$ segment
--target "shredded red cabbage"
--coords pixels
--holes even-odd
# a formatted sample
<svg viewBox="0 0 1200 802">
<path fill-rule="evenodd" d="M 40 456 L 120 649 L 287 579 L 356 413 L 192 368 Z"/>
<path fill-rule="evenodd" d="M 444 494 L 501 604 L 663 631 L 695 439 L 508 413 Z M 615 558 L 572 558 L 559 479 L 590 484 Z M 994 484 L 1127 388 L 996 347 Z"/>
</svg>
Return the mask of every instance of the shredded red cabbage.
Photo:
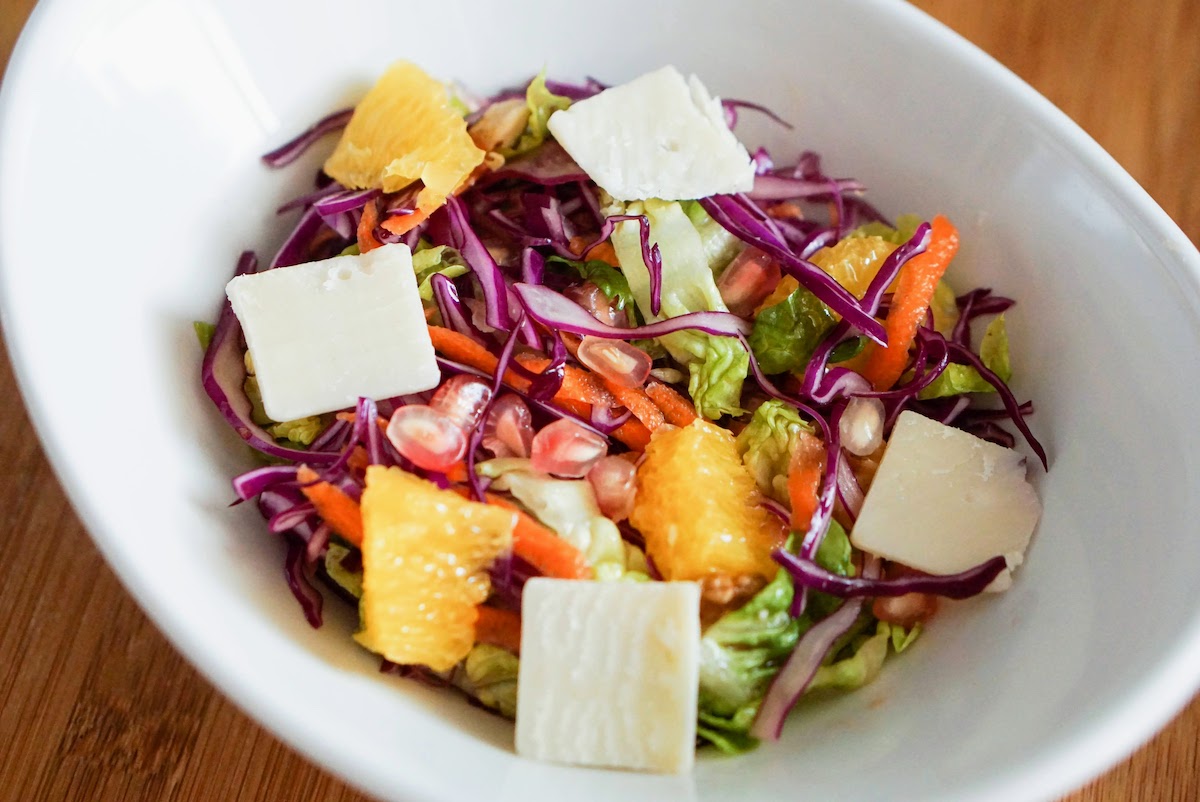
<svg viewBox="0 0 1200 802">
<path fill-rule="evenodd" d="M 348 124 L 353 114 L 353 109 L 345 109 L 325 116 L 296 137 L 278 148 L 262 156 L 262 161 L 272 168 L 280 168 L 292 163 L 302 155 L 308 148 L 325 135 L 340 130 Z"/>
<path fill-rule="evenodd" d="M 843 598 L 868 597 L 894 597 L 916 592 L 938 595 L 954 599 L 963 599 L 980 594 L 1007 566 L 1005 557 L 998 556 L 960 573 L 946 576 L 914 575 L 891 579 L 873 579 L 866 577 L 844 577 L 825 570 L 812 559 L 790 554 L 783 550 L 776 550 L 772 555 L 776 562 L 787 570 L 797 585 Z"/>
<path fill-rule="evenodd" d="M 517 283 L 513 288 L 530 317 L 550 329 L 611 339 L 633 340 L 658 337 L 680 330 L 696 330 L 719 336 L 735 336 L 748 334 L 751 326 L 743 319 L 728 312 L 693 312 L 635 328 L 620 328 L 603 323 L 582 307 L 559 293 L 545 286 Z"/>
</svg>

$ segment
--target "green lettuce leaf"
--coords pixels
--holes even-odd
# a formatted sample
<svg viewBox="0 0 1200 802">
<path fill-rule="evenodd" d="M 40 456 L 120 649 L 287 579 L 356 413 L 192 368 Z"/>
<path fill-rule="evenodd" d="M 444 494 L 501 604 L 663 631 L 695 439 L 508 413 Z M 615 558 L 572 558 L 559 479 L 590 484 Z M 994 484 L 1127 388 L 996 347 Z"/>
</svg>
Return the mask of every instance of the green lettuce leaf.
<svg viewBox="0 0 1200 802">
<path fill-rule="evenodd" d="M 343 560 L 350 554 L 350 549 L 332 541 L 328 545 L 324 560 L 324 568 L 327 576 L 335 583 L 356 598 L 362 599 L 362 574 L 361 570 L 353 572 L 346 569 L 343 564 Z"/>
<path fill-rule="evenodd" d="M 438 273 L 452 279 L 465 274 L 470 270 L 457 250 L 448 246 L 439 246 L 422 248 L 418 245 L 418 250 L 412 254 L 413 267 L 417 282 L 419 295 L 424 302 L 428 303 L 433 300 L 432 277 Z"/>
<path fill-rule="evenodd" d="M 509 718 L 515 718 L 516 712 L 519 658 L 503 648 L 486 644 L 476 644 L 465 659 L 460 671 L 455 671 L 454 684 L 487 706 L 494 709 Z"/>
<path fill-rule="evenodd" d="M 897 227 L 893 228 L 879 222 L 870 222 L 851 231 L 847 237 L 859 237 L 878 236 L 898 246 L 909 241 L 924 220 L 919 216 L 911 214 L 903 214 L 896 218 Z"/>
<path fill-rule="evenodd" d="M 661 311 L 656 318 L 650 311 L 650 274 L 642 260 L 639 223 L 632 221 L 618 223 L 612 237 L 612 243 L 638 309 L 645 320 L 665 319 L 696 311 L 728 311 L 717 289 L 701 236 L 679 203 L 651 199 L 624 205 L 609 203 L 606 214 L 645 214 L 650 224 L 650 239 L 660 247 L 662 262 Z M 740 415 L 741 388 L 749 369 L 749 357 L 736 339 L 716 337 L 692 330 L 676 332 L 658 339 L 675 361 L 687 366 L 690 374 L 689 391 L 699 414 L 713 420 L 724 414 Z"/>
<path fill-rule="evenodd" d="M 891 635 L 891 626 L 885 622 L 879 621 L 874 634 L 869 636 L 858 636 L 851 645 L 852 655 L 848 657 L 820 667 L 805 692 L 809 693 L 823 689 L 854 690 L 866 685 L 877 677 L 887 656 Z"/>
<path fill-rule="evenodd" d="M 706 337 L 703 360 L 688 364 L 689 376 L 688 390 L 700 415 L 713 420 L 727 414 L 736 416 L 745 413 L 740 404 L 741 390 L 749 369 L 749 354 L 736 339 L 725 337 Z"/>
<path fill-rule="evenodd" d="M 634 298 L 628 282 L 620 270 L 605 262 L 597 260 L 577 261 L 555 255 L 546 259 L 546 265 L 561 264 L 573 269 L 581 278 L 594 284 L 611 300 L 615 301 L 617 309 L 634 308 Z"/>
<path fill-rule="evenodd" d="M 971 365 L 949 364 L 941 375 L 919 393 L 918 398 L 925 400 L 967 393 L 995 392 L 995 388 Z M 1012 372 L 1005 318 L 1001 314 L 987 327 L 979 349 L 979 355 L 983 364 L 1005 382 L 1010 381 Z"/>
<path fill-rule="evenodd" d="M 762 370 L 769 375 L 803 370 L 823 338 L 836 324 L 836 320 L 828 308 L 807 289 L 799 287 L 781 302 L 762 310 L 755 319 L 749 342 Z"/>
<path fill-rule="evenodd" d="M 555 111 L 567 109 L 571 104 L 571 99 L 553 94 L 546 88 L 546 72 L 544 68 L 530 83 L 526 92 L 526 103 L 530 112 L 529 119 L 526 125 L 526 129 L 511 148 L 503 148 L 500 152 L 507 160 L 522 155 L 535 149 L 543 143 L 548 135 L 548 119 Z"/>
<path fill-rule="evenodd" d="M 587 558 L 597 580 L 641 579 L 647 568 L 641 552 L 625 543 L 616 524 L 602 514 L 589 481 L 559 479 L 532 471 L 527 460 L 508 459 L 501 468 L 484 463 L 479 466 L 483 475 L 499 475 L 492 487 L 509 492 L 536 518 L 582 552 Z M 632 573 L 642 576 L 627 576 Z"/>
<path fill-rule="evenodd" d="M 193 328 L 202 350 L 207 351 L 212 338 L 215 333 L 216 325 L 202 321 L 193 321 Z"/>
<path fill-rule="evenodd" d="M 835 520 L 831 520 L 829 528 L 818 549 L 814 559 L 821 567 L 840 576 L 855 576 L 855 570 L 852 560 L 853 550 L 848 536 L 843 527 Z M 834 612 L 842 602 L 841 598 L 815 591 L 810 591 L 808 599 L 808 609 L 814 620 L 818 620 Z"/>
<path fill-rule="evenodd" d="M 713 219 L 697 201 L 683 201 L 681 205 L 689 219 L 700 235 L 702 246 L 710 268 L 716 278 L 722 272 L 745 246 L 741 241 Z"/>
<path fill-rule="evenodd" d="M 325 425 L 320 416 L 310 416 L 303 418 L 274 424 L 267 427 L 267 431 L 278 440 L 287 440 L 303 446 L 309 446 L 323 430 Z"/>
<path fill-rule="evenodd" d="M 778 400 L 771 399 L 765 402 L 756 409 L 750 421 L 737 437 L 736 443 L 744 463 L 754 477 L 761 491 L 775 500 L 786 503 L 788 499 L 787 478 L 791 460 L 799 436 L 802 431 L 812 431 L 810 426 L 802 420 L 794 408 Z"/>
<path fill-rule="evenodd" d="M 922 625 L 919 622 L 909 629 L 893 624 L 891 627 L 891 641 L 893 650 L 897 654 L 901 653 L 911 646 L 914 641 L 918 638 L 922 631 Z"/>
<path fill-rule="evenodd" d="M 809 625 L 808 618 L 793 619 L 789 612 L 793 596 L 792 582 L 786 571 L 780 570 L 772 581 L 740 609 L 727 613 L 705 631 L 701 639 L 698 729 L 700 736 L 726 752 L 741 752 L 753 747 L 757 742 L 747 734 L 771 681 L 791 652 L 802 633 Z"/>
</svg>

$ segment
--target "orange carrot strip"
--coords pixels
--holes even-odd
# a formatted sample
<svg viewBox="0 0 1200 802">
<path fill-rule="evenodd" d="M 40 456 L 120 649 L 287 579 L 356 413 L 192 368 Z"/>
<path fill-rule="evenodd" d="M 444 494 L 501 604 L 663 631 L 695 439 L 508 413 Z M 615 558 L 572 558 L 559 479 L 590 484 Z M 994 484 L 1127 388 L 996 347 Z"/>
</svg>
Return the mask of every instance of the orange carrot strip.
<svg viewBox="0 0 1200 802">
<path fill-rule="evenodd" d="M 652 381 L 647 385 L 645 392 L 661 410 L 667 423 L 677 426 L 687 426 L 696 420 L 698 416 L 691 402 L 668 385 Z"/>
<path fill-rule="evenodd" d="M 374 231 L 378 224 L 379 216 L 376 201 L 372 200 L 364 205 L 357 231 L 357 239 L 360 252 L 366 253 L 383 245 L 376 237 Z"/>
<path fill-rule="evenodd" d="M 890 389 L 904 372 L 908 362 L 908 353 L 934 293 L 936 286 L 958 249 L 959 237 L 957 229 L 944 216 L 938 215 L 932 221 L 932 233 L 929 245 L 925 252 L 914 257 L 901 269 L 891 307 L 884 322 L 889 345 L 885 348 L 869 342 L 861 373 L 878 391 Z"/>
<path fill-rule="evenodd" d="M 410 214 L 389 216 L 378 225 L 395 235 L 403 235 L 427 219 L 433 210 L 414 209 Z"/>
<path fill-rule="evenodd" d="M 577 236 L 571 238 L 569 242 L 569 249 L 578 257 L 582 259 L 602 261 L 614 267 L 620 267 L 614 248 L 609 241 L 603 241 L 588 249 L 589 240 L 583 237 Z"/>
<path fill-rule="evenodd" d="M 348 542 L 356 546 L 361 546 L 363 539 L 363 525 L 361 511 L 359 504 L 334 485 L 320 479 L 319 475 L 306 465 L 301 465 L 297 471 L 297 479 L 300 483 L 300 490 L 313 505 L 320 516 L 334 531 Z"/>
<path fill-rule="evenodd" d="M 359 476 L 363 475 L 369 465 L 369 456 L 365 448 L 360 445 L 355 446 L 347 460 L 346 467 Z"/>
<path fill-rule="evenodd" d="M 468 481 L 468 477 L 467 466 L 465 461 L 460 460 L 449 468 L 445 474 L 449 481 L 457 483 L 464 483 Z"/>
<path fill-rule="evenodd" d="M 447 328 L 430 325 L 427 327 L 434 348 L 448 359 L 465 364 L 478 370 L 491 374 L 497 369 L 499 361 L 497 357 L 472 338 Z M 505 383 L 520 391 L 527 391 L 531 382 L 512 371 L 508 370 L 504 378 Z"/>
<path fill-rule="evenodd" d="M 664 414 L 647 393 L 640 388 L 623 386 L 609 380 L 604 380 L 604 385 L 615 398 L 618 403 L 628 409 L 651 433 L 666 422 Z"/>
<path fill-rule="evenodd" d="M 568 398 L 590 404 L 600 404 L 606 406 L 616 406 L 616 401 L 601 379 L 591 373 L 573 365 L 565 365 L 562 385 L 554 397 L 556 403 L 562 398 Z M 545 370 L 551 362 L 548 358 L 530 354 L 518 354 L 515 358 L 517 362 L 527 369 L 537 372 Z"/>
<path fill-rule="evenodd" d="M 517 523 L 513 532 L 513 552 L 536 568 L 545 576 L 569 579 L 590 579 L 593 571 L 582 552 L 531 516 L 506 499 L 490 493 L 486 496 L 488 503 L 517 513 Z"/>
<path fill-rule="evenodd" d="M 630 419 L 612 433 L 612 436 L 635 451 L 644 452 L 651 439 L 651 432 L 642 422 L 635 419 Z"/>
<path fill-rule="evenodd" d="M 792 515 L 791 526 L 799 532 L 806 532 L 817 509 L 819 488 L 824 466 L 824 447 L 820 439 L 805 432 L 801 432 L 799 441 L 792 457 L 787 483 Z"/>
<path fill-rule="evenodd" d="M 484 643 L 505 649 L 519 655 L 521 635 L 521 618 L 516 612 L 479 605 L 476 609 L 478 614 L 475 624 L 475 639 L 477 643 Z"/>
</svg>

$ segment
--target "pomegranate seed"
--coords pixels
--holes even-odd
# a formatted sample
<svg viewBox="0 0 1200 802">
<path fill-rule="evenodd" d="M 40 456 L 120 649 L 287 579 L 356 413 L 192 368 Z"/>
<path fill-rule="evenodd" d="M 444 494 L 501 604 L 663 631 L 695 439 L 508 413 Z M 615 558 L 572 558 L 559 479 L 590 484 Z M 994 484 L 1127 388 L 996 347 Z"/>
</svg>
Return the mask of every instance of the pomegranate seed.
<svg viewBox="0 0 1200 802">
<path fill-rule="evenodd" d="M 883 403 L 877 398 L 854 397 L 849 402 L 840 420 L 839 431 L 842 447 L 852 454 L 862 457 L 869 456 L 879 449 L 883 441 L 883 429 L 885 414 Z"/>
<path fill-rule="evenodd" d="M 561 419 L 542 428 L 533 438 L 531 452 L 532 467 L 536 470 L 564 477 L 583 478 L 595 463 L 607 453 L 607 440 L 568 419 Z"/>
<path fill-rule="evenodd" d="M 624 318 L 623 310 L 617 310 L 612 300 L 595 284 L 589 281 L 577 286 L 571 287 L 564 291 L 563 295 L 586 309 L 601 322 L 614 326 L 618 325 L 619 315 Z"/>
<path fill-rule="evenodd" d="M 444 382 L 431 399 L 429 406 L 441 413 L 454 422 L 465 433 L 469 433 L 478 423 L 492 395 L 491 386 L 479 378 L 465 375 L 457 375 Z"/>
<path fill-rule="evenodd" d="M 485 422 L 481 444 L 497 457 L 529 457 L 534 436 L 531 414 L 526 404 L 517 395 L 505 394 L 498 398 L 492 407 Z"/>
<path fill-rule="evenodd" d="M 589 335 L 583 337 L 577 352 L 577 358 L 586 366 L 603 377 L 625 387 L 641 387 L 649 377 L 654 361 L 646 352 L 624 341 L 601 338 Z"/>
<path fill-rule="evenodd" d="M 401 454 L 422 469 L 440 472 L 444 472 L 463 458 L 467 443 L 463 430 L 447 415 L 426 405 L 408 405 L 395 410 L 385 431 L 389 440 Z"/>
<path fill-rule="evenodd" d="M 929 594 L 913 592 L 896 597 L 884 597 L 876 598 L 872 605 L 872 612 L 875 617 L 883 621 L 907 628 L 926 621 L 936 613 L 938 605 L 937 597 Z"/>
<path fill-rule="evenodd" d="M 717 282 L 718 289 L 729 310 L 735 314 L 745 316 L 751 315 L 755 310 L 775 289 L 781 280 L 782 274 L 779 265 L 766 254 L 754 247 L 747 247 L 733 259 L 731 263 L 721 274 Z"/>
<path fill-rule="evenodd" d="M 606 456 L 596 461 L 586 476 L 591 485 L 602 513 L 614 521 L 620 521 L 626 519 L 632 511 L 634 501 L 636 469 L 632 463 L 620 456 Z"/>
</svg>

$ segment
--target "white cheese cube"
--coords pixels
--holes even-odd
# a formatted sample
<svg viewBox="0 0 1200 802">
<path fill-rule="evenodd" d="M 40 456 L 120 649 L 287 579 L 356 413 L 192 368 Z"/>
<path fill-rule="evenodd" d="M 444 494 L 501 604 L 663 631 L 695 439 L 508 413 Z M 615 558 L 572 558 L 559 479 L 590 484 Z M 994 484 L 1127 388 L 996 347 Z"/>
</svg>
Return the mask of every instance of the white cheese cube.
<svg viewBox="0 0 1200 802">
<path fill-rule="evenodd" d="M 676 773 L 690 770 L 694 761 L 697 710 L 700 632 L 698 584 L 687 582 L 598 582 L 536 578 L 527 582 L 523 591 L 521 653 L 516 721 L 516 749 L 521 756 L 562 763 Z"/>
<path fill-rule="evenodd" d="M 234 312 L 241 323 L 253 362 L 266 414 L 276 421 L 286 421 L 354 406 L 359 396 L 380 399 L 431 389 L 441 381 L 418 293 L 409 247 L 392 243 L 358 256 L 340 256 L 325 260 L 234 277 L 225 288 Z"/>
<path fill-rule="evenodd" d="M 941 575 L 958 573 L 1002 554 L 1009 564 L 988 589 L 1003 590 L 1011 583 L 1010 571 L 1021 563 L 1042 509 L 1033 487 L 1026 481 L 1024 458 L 1016 451 L 986 441 L 907 410 L 900 415 L 851 534 L 851 542 L 860 549 L 927 573 Z"/>
<path fill-rule="evenodd" d="M 751 190 L 755 174 L 748 153 L 726 125 L 720 99 L 711 96 L 694 75 L 686 80 L 674 66 L 667 66 L 557 111 L 549 118 L 548 127 L 553 136 L 597 184 L 618 200 L 662 199 L 683 200 Z"/>
</svg>

